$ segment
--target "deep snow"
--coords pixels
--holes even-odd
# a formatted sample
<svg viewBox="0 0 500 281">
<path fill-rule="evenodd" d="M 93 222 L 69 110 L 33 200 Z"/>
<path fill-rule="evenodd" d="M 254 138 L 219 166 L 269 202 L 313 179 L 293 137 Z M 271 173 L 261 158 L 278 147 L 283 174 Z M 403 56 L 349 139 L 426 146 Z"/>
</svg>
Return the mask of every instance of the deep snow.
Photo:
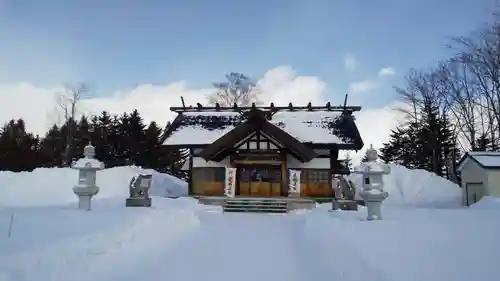
<svg viewBox="0 0 500 281">
<path fill-rule="evenodd" d="M 0 281 L 40 280 L 75 280 L 198 280 L 202 278 L 210 280 L 353 280 L 424 280 L 428 281 L 495 280 L 498 275 L 497 264 L 500 259 L 500 205 L 496 198 L 487 198 L 469 208 L 458 207 L 456 195 L 461 190 L 455 185 L 423 171 L 411 171 L 393 165 L 393 174 L 386 177 L 390 194 L 394 198 L 383 209 L 384 221 L 365 221 L 366 209 L 362 207 L 359 212 L 329 211 L 330 204 L 322 204 L 313 210 L 281 215 L 247 214 L 223 214 L 218 207 L 198 205 L 192 198 L 169 199 L 155 196 L 152 208 L 124 208 L 124 200 L 128 193 L 127 185 L 131 177 L 139 170 L 135 167 L 123 167 L 104 170 L 97 177 L 102 191 L 93 203 L 93 210 L 89 212 L 76 210 L 76 197 L 70 189 L 77 182 L 77 172 L 69 169 L 38 169 L 31 173 L 0 173 L 0 186 L 7 196 L 0 196 Z M 157 174 L 154 179 L 155 193 L 163 196 L 167 189 L 185 193 L 185 183 L 166 175 Z"/>
<path fill-rule="evenodd" d="M 389 175 L 384 175 L 385 190 L 389 192 L 390 195 L 384 203 L 385 205 L 396 206 L 407 206 L 430 208 L 456 208 L 461 206 L 461 189 L 455 184 L 443 178 L 424 170 L 418 169 L 410 170 L 405 167 L 393 164 L 390 164 L 391 172 Z M 361 175 L 357 174 L 351 174 L 348 178 L 354 182 L 356 187 L 361 187 Z"/>
</svg>

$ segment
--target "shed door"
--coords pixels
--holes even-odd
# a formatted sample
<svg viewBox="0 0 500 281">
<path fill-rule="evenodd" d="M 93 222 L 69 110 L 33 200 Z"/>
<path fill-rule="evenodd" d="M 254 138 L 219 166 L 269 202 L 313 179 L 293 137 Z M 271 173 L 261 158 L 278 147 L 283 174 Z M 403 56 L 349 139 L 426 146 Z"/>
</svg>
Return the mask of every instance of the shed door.
<svg viewBox="0 0 500 281">
<path fill-rule="evenodd" d="M 483 197 L 484 193 L 484 185 L 481 183 L 466 183 L 466 190 L 465 194 L 466 198 L 466 206 L 469 206 L 477 202 Z"/>
</svg>

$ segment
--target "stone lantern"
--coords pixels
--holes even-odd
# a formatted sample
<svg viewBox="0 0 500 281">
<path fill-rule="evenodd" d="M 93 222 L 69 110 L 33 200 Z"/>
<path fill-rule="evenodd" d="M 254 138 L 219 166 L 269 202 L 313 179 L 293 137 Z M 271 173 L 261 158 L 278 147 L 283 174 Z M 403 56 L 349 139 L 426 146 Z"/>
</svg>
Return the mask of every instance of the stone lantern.
<svg viewBox="0 0 500 281">
<path fill-rule="evenodd" d="M 389 165 L 376 162 L 378 155 L 377 151 L 371 146 L 366 152 L 367 161 L 354 169 L 353 173 L 362 174 L 362 189 L 359 195 L 364 200 L 368 213 L 367 220 L 378 220 L 382 219 L 381 210 L 381 203 L 389 196 L 388 192 L 384 191 L 383 175 L 390 174 L 390 167 Z"/>
<path fill-rule="evenodd" d="M 72 168 L 78 170 L 79 172 L 78 184 L 73 188 L 74 193 L 78 196 L 79 200 L 78 208 L 87 211 L 91 210 L 91 198 L 99 192 L 99 187 L 96 186 L 96 171 L 104 169 L 104 163 L 94 158 L 95 154 L 95 148 L 89 143 L 84 149 L 84 157 L 79 159 L 73 163 Z"/>
</svg>

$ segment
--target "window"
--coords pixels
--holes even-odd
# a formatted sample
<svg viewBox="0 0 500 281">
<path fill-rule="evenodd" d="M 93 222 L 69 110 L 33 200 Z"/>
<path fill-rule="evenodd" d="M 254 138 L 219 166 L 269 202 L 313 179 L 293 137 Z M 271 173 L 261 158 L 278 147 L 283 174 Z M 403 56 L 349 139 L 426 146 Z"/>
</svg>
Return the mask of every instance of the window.
<svg viewBox="0 0 500 281">
<path fill-rule="evenodd" d="M 207 168 L 209 167 L 205 168 L 193 168 L 193 178 L 200 181 L 217 181 L 221 182 L 225 181 L 225 168 L 223 167 L 213 167 Z"/>
<path fill-rule="evenodd" d="M 241 168 L 243 169 L 239 169 L 240 176 L 240 180 L 243 181 L 255 181 L 276 182 L 281 182 L 281 170 L 279 169 L 254 168 Z"/>
<path fill-rule="evenodd" d="M 329 181 L 330 176 L 330 172 L 329 170 L 309 169 L 303 169 L 301 175 L 301 183 L 311 182 L 318 183 L 328 183 Z"/>
</svg>

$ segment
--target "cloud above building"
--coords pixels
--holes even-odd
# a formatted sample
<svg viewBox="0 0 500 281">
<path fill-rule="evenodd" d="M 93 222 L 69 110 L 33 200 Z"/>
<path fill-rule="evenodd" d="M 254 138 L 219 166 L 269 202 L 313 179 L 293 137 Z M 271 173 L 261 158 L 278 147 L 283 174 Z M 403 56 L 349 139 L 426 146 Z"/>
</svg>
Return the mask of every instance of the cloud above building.
<svg viewBox="0 0 500 281">
<path fill-rule="evenodd" d="M 207 96 L 216 90 L 212 88 L 192 88 L 185 80 L 165 85 L 140 85 L 132 89 L 118 91 L 108 96 L 90 97 L 81 101 L 79 105 L 79 113 L 87 115 L 98 114 L 104 110 L 114 114 L 119 114 L 137 109 L 143 116 L 146 122 L 155 121 L 162 126 L 174 118 L 175 114 L 168 109 L 172 106 L 181 106 L 181 95 L 188 105 L 193 105 L 197 102 L 206 103 Z M 7 121 L 12 118 L 23 118 L 26 123 L 27 129 L 43 136 L 51 125 L 60 122 L 56 99 L 64 87 L 40 88 L 28 83 L 0 84 L 0 102 L 2 106 L 0 113 L 0 120 Z M 294 69 L 289 66 L 280 66 L 266 72 L 264 76 L 258 81 L 258 86 L 261 91 L 260 98 L 264 104 L 272 102 L 276 105 L 286 105 L 290 102 L 297 105 L 305 105 L 309 102 L 316 104 L 325 104 L 328 98 L 324 95 L 327 84 L 317 77 L 297 75 Z M 373 143 L 376 148 L 387 140 L 388 131 L 395 125 L 396 113 L 389 107 L 375 109 L 367 109 L 356 113 L 357 122 L 365 144 Z M 362 151 L 352 156 L 354 160 L 359 159 Z M 330 101 L 334 103 L 339 101 Z"/>
</svg>

